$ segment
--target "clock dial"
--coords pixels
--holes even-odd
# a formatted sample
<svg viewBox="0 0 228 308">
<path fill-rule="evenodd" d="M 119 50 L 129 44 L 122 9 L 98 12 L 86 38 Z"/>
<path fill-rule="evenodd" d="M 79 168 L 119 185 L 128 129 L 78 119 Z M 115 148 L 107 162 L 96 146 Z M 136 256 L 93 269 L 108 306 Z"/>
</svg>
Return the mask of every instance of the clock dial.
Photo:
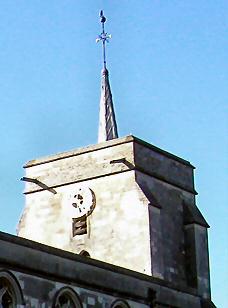
<svg viewBox="0 0 228 308">
<path fill-rule="evenodd" d="M 91 214 L 94 209 L 95 205 L 95 195 L 93 191 L 89 188 L 79 188 L 72 193 L 71 198 L 72 216 L 78 218 L 76 217 L 81 217 L 85 215 L 87 216 Z"/>
</svg>

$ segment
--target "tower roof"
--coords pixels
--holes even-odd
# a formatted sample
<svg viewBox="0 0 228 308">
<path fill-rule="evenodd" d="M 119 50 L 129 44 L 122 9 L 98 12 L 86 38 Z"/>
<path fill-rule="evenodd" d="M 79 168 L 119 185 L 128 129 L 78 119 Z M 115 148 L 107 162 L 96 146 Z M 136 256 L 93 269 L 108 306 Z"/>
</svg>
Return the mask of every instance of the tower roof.
<svg viewBox="0 0 228 308">
<path fill-rule="evenodd" d="M 102 26 L 102 30 L 101 34 L 97 37 L 97 42 L 102 41 L 103 59 L 103 67 L 101 77 L 101 90 L 100 107 L 99 124 L 98 139 L 98 143 L 113 139 L 118 137 L 117 126 L 115 116 L 114 108 L 109 80 L 109 75 L 108 71 L 106 67 L 106 43 L 111 36 L 106 33 L 104 29 L 104 24 L 106 20 L 103 14 L 102 10 L 100 13 L 100 19 Z"/>
<path fill-rule="evenodd" d="M 100 106 L 99 123 L 98 142 L 102 142 L 116 138 L 118 138 L 117 126 L 116 122 L 114 109 L 111 90 L 109 80 L 109 75 L 108 71 L 105 67 L 102 71 L 101 82 L 101 91 Z"/>
</svg>

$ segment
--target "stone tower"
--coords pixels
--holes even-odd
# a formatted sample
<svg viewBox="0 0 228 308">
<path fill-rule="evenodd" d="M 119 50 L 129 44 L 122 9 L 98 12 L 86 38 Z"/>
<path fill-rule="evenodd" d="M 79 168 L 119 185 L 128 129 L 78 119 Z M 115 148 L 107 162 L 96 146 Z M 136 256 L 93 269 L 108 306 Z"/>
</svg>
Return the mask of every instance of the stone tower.
<svg viewBox="0 0 228 308">
<path fill-rule="evenodd" d="M 25 189 L 26 205 L 18 227 L 18 235 L 39 242 L 76 253 L 86 254 L 94 258 L 150 275 L 170 282 L 175 285 L 188 286 L 196 288 L 202 296 L 209 297 L 210 293 L 207 239 L 207 224 L 197 207 L 195 203 L 195 192 L 193 180 L 193 167 L 189 162 L 160 149 L 133 136 L 127 136 L 68 152 L 30 161 L 25 166 L 27 183 Z"/>
<path fill-rule="evenodd" d="M 205 299 L 210 299 L 210 289 L 207 232 L 208 225 L 196 205 L 193 173 L 194 167 L 187 161 L 141 140 L 133 136 L 117 138 L 117 129 L 107 70 L 105 66 L 102 75 L 102 81 L 99 140 L 98 144 L 30 161 L 25 165 L 26 176 L 22 179 L 26 181 L 25 193 L 26 199 L 25 209 L 18 226 L 18 235 L 35 241 L 96 259 L 149 275 L 169 284 L 171 288 L 178 289 L 184 287 L 194 290 Z"/>
</svg>

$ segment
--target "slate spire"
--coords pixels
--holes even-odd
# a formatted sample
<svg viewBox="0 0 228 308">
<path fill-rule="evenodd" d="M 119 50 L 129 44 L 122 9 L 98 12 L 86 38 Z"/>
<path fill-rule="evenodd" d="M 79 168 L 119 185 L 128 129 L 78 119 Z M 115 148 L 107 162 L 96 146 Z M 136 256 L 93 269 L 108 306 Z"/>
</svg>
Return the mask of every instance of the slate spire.
<svg viewBox="0 0 228 308">
<path fill-rule="evenodd" d="M 109 80 L 109 75 L 108 71 L 106 67 L 106 43 L 111 36 L 106 33 L 104 29 L 104 24 L 106 19 L 103 14 L 103 10 L 100 13 L 100 20 L 102 24 L 102 31 L 96 40 L 97 42 L 102 41 L 103 59 L 103 67 L 101 77 L 101 92 L 100 105 L 99 124 L 98 139 L 98 143 L 113 139 L 118 137 L 117 127 L 113 103 L 111 91 Z"/>
</svg>

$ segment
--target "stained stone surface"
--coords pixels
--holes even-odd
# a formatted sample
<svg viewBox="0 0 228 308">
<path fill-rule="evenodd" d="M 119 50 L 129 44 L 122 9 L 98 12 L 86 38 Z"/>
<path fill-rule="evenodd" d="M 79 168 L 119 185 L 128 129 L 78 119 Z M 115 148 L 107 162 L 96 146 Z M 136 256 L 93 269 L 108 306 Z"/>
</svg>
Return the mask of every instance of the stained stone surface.
<svg viewBox="0 0 228 308">
<path fill-rule="evenodd" d="M 18 308 L 51 308 L 56 307 L 56 301 L 60 293 L 71 294 L 73 299 L 78 303 L 77 307 L 96 308 L 114 308 L 117 303 L 122 307 L 140 308 L 155 307 L 163 308 L 168 307 L 176 307 L 183 308 L 188 307 L 201 308 L 199 307 L 216 308 L 209 299 L 202 299 L 196 291 L 192 288 L 184 287 L 174 288 L 170 283 L 139 273 L 71 253 L 4 233 L 0 231 L 0 282 L 3 277 L 8 280 L 12 287 L 13 291 L 13 295 Z"/>
</svg>

